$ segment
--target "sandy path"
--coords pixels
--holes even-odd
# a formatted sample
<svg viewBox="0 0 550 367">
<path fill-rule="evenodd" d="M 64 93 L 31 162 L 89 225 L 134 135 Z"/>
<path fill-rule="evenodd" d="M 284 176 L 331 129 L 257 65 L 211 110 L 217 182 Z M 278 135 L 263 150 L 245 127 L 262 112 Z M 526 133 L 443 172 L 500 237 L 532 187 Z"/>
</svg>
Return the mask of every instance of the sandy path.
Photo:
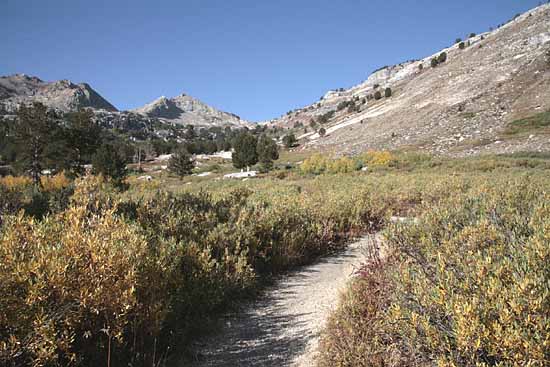
<svg viewBox="0 0 550 367">
<path fill-rule="evenodd" d="M 222 329 L 214 336 L 197 344 L 197 361 L 191 365 L 200 367 L 213 366 L 313 366 L 320 333 L 329 314 L 337 305 L 339 293 L 345 286 L 350 277 L 365 258 L 364 249 L 374 237 L 369 236 L 352 243 L 344 252 L 323 259 L 312 265 L 304 267 L 281 278 L 270 287 L 254 302 L 237 314 L 230 314 L 225 316 Z"/>
</svg>

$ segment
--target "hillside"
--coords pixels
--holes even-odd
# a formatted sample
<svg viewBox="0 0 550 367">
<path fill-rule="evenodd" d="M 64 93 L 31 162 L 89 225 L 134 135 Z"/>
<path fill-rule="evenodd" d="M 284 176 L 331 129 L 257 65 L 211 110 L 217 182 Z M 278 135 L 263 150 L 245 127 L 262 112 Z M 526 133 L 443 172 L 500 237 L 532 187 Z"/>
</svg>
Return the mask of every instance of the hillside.
<svg viewBox="0 0 550 367">
<path fill-rule="evenodd" d="M 351 88 L 327 92 L 320 101 L 266 123 L 270 127 L 295 128 L 306 147 L 334 151 L 338 153 L 351 154 L 370 149 L 418 148 L 435 153 L 459 155 L 467 155 L 483 152 L 501 153 L 526 150 L 543 151 L 550 150 L 548 124 L 528 124 L 515 133 L 510 133 L 510 128 L 518 120 L 548 111 L 550 106 L 550 5 L 542 5 L 514 19 L 493 31 L 471 37 L 465 40 L 463 50 L 456 44 L 423 59 L 383 68 L 375 72 L 365 81 Z M 448 59 L 433 68 L 430 61 L 444 52 Z M 322 138 L 315 132 L 322 126 L 327 134 Z M 385 88 L 392 88 L 392 97 L 384 98 Z M 383 98 L 377 100 L 371 97 L 379 90 Z M 351 109 L 346 105 L 353 101 Z M 314 127 L 309 126 L 315 120 Z"/>
</svg>

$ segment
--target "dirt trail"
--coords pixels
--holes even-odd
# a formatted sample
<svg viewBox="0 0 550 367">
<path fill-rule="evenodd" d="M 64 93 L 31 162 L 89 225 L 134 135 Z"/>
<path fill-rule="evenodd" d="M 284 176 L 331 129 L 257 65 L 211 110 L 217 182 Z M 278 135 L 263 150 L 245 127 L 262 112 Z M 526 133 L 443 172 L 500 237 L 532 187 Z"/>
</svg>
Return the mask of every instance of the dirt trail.
<svg viewBox="0 0 550 367">
<path fill-rule="evenodd" d="M 365 258 L 365 250 L 369 243 L 379 237 L 371 235 L 350 244 L 346 250 L 333 256 L 322 259 L 314 264 L 290 273 L 279 279 L 254 302 L 237 314 L 229 314 L 224 317 L 222 329 L 214 336 L 197 344 L 196 349 L 197 361 L 191 365 L 198 367 L 217 366 L 284 366 L 313 367 L 320 333 L 329 314 L 337 305 L 338 295 L 354 272 Z"/>
</svg>

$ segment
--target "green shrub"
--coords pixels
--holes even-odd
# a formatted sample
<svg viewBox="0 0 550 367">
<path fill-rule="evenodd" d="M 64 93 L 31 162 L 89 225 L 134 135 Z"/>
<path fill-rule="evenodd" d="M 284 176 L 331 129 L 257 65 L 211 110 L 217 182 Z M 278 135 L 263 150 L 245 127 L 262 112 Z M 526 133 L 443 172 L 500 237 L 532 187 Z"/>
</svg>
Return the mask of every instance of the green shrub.
<svg viewBox="0 0 550 367">
<path fill-rule="evenodd" d="M 386 98 L 388 98 L 392 96 L 392 89 L 388 87 L 389 88 L 386 88 L 384 93 Z"/>
<path fill-rule="evenodd" d="M 382 97 L 382 95 L 380 91 L 376 91 L 374 94 L 374 99 L 376 100 L 380 100 Z"/>
<path fill-rule="evenodd" d="M 431 59 L 430 63 L 432 68 L 434 68 L 438 66 L 439 62 L 437 57 L 435 57 Z"/>
<path fill-rule="evenodd" d="M 458 46 L 460 50 L 464 50 L 466 46 L 464 42 L 460 42 Z"/>
<path fill-rule="evenodd" d="M 438 63 L 442 63 L 446 62 L 447 58 L 447 54 L 446 52 L 442 52 L 438 57 Z"/>
</svg>

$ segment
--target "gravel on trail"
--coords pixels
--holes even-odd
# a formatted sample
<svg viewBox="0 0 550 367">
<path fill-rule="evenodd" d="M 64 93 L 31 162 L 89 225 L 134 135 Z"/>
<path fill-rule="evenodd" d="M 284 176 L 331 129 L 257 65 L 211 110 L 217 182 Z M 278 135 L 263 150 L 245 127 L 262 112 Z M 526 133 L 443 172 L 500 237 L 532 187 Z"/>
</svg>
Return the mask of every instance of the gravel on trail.
<svg viewBox="0 0 550 367">
<path fill-rule="evenodd" d="M 352 243 L 343 251 L 328 257 L 323 258 L 313 264 L 288 273 L 278 279 L 270 286 L 254 301 L 244 307 L 241 311 L 225 315 L 222 320 L 221 329 L 195 344 L 196 360 L 190 365 L 199 367 L 218 366 L 279 366 L 309 367 L 314 366 L 320 334 L 330 313 L 337 307 L 339 295 L 355 272 L 366 259 L 366 250 L 374 241 L 379 242 L 379 235 L 369 235 Z"/>
</svg>

